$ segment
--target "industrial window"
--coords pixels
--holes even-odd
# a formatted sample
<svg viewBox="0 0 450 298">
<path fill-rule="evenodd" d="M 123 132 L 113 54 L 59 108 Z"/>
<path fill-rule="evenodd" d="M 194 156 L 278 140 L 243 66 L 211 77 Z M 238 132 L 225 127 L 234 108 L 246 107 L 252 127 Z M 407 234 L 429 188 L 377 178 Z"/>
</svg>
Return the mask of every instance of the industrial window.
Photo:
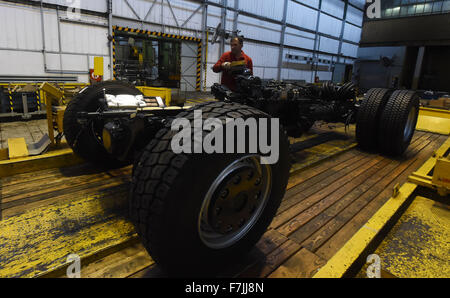
<svg viewBox="0 0 450 298">
<path fill-rule="evenodd" d="M 162 87 L 179 88 L 181 73 L 181 45 L 180 41 L 157 38 L 149 38 L 145 36 L 126 34 L 120 34 L 116 36 L 116 62 L 115 66 L 116 74 L 116 79 L 128 81 L 140 85 L 147 86 Z"/>
<path fill-rule="evenodd" d="M 419 15 L 435 14 L 446 13 L 450 12 L 450 0 L 388 0 L 382 0 L 381 3 L 382 13 L 381 18 L 388 18 L 405 17 Z"/>
</svg>

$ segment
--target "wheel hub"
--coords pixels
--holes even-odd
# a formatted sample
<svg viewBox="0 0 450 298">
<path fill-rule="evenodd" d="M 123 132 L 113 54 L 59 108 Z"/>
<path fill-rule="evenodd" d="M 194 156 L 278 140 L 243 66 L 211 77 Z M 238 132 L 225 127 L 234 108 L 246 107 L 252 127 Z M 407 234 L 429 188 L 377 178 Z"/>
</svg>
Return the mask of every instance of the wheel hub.
<svg viewBox="0 0 450 298">
<path fill-rule="evenodd" d="M 223 180 L 223 184 L 213 195 L 213 199 L 210 206 L 209 213 L 209 221 L 215 232 L 223 234 L 234 232 L 245 224 L 251 217 L 257 207 L 259 199 L 263 190 L 261 183 L 261 174 L 255 175 L 254 169 L 248 166 L 233 172 Z"/>
<path fill-rule="evenodd" d="M 405 142 L 408 141 L 414 132 L 415 119 L 416 113 L 416 109 L 414 106 L 410 111 L 408 115 L 407 121 L 404 130 L 404 140 Z"/>
<path fill-rule="evenodd" d="M 272 182 L 271 167 L 268 165 L 261 165 L 259 156 L 252 155 L 244 157 L 232 163 L 221 172 L 211 186 L 206 195 L 202 204 L 199 215 L 198 228 L 199 235 L 204 244 L 211 248 L 218 249 L 230 246 L 246 235 L 260 217 L 270 195 L 271 184 Z"/>
</svg>

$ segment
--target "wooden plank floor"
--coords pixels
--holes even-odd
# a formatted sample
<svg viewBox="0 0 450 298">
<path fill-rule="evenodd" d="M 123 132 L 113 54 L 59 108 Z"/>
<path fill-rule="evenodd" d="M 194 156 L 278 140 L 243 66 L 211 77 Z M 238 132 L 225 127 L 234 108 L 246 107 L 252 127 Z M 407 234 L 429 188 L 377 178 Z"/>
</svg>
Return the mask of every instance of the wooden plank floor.
<svg viewBox="0 0 450 298">
<path fill-rule="evenodd" d="M 309 277 L 338 251 L 343 245 L 384 203 L 391 195 L 394 184 L 405 182 L 409 174 L 420 166 L 448 137 L 428 133 L 416 132 L 412 143 L 404 157 L 396 160 L 354 149 L 312 166 L 291 176 L 285 197 L 269 229 L 254 249 L 239 266 L 233 266 L 224 269 L 220 276 L 259 277 Z M 0 179 L 0 220 L 7 220 L 26 211 L 47 206 L 56 202 L 70 201 L 76 198 L 86 198 L 98 195 L 117 198 L 124 202 L 128 191 L 131 167 L 103 173 L 91 166 L 84 164 L 69 168 L 45 170 L 38 172 L 23 174 Z M 82 277 L 159 277 L 164 276 L 140 243 L 136 241 L 125 247 L 102 256 L 83 265 L 82 270 Z M 113 207 L 118 216 L 124 216 L 121 203 Z M 299 162 L 305 157 L 303 152 L 293 153 L 293 158 Z"/>
</svg>

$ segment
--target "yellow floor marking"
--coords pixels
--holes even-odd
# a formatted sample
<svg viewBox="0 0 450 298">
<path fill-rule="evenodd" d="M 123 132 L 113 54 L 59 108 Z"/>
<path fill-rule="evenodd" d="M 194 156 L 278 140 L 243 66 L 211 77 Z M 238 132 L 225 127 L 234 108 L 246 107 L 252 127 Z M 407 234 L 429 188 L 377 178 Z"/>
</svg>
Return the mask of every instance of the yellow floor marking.
<svg viewBox="0 0 450 298">
<path fill-rule="evenodd" d="M 450 278 L 450 210 L 448 205 L 444 205 L 423 197 L 416 197 L 412 203 L 374 253 L 380 256 L 382 268 L 399 278 Z"/>
</svg>

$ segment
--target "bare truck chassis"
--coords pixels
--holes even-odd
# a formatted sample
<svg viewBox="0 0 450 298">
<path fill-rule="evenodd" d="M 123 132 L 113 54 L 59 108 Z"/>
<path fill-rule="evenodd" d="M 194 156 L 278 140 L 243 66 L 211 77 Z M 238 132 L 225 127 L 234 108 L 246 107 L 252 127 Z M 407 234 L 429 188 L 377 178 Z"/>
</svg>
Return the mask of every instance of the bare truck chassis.
<svg viewBox="0 0 450 298">
<path fill-rule="evenodd" d="M 270 224 L 283 198 L 289 175 L 290 164 L 288 136 L 297 137 L 308 130 L 318 120 L 347 124 L 356 123 L 356 139 L 361 148 L 389 155 L 401 155 L 409 145 L 415 129 L 419 108 L 419 99 L 416 92 L 405 90 L 371 89 L 360 102 L 356 100 L 354 86 L 350 83 L 338 87 L 329 82 L 320 87 L 311 84 L 297 85 L 274 81 L 263 84 L 260 78 L 250 75 L 246 69 L 236 69 L 237 90 L 233 92 L 216 83 L 211 89 L 218 101 L 189 108 L 179 107 L 163 107 L 161 102 L 146 98 L 134 86 L 118 81 L 109 81 L 93 85 L 83 90 L 68 104 L 64 117 L 64 133 L 69 144 L 75 152 L 86 160 L 106 168 L 117 167 L 133 163 L 133 174 L 129 202 L 130 217 L 144 246 L 159 265 L 170 274 L 205 274 L 217 271 L 230 262 L 238 262 L 257 242 Z M 265 164 L 261 162 L 262 152 L 250 153 L 247 134 L 244 152 L 231 154 L 219 153 L 174 153 L 170 145 L 177 132 L 171 129 L 171 123 L 176 119 L 184 118 L 193 123 L 194 111 L 202 110 L 202 118 L 235 119 L 260 119 L 279 118 L 280 125 L 278 142 L 279 158 L 275 164 Z M 194 135 L 190 146 L 195 147 Z M 221 129 L 227 130 L 225 123 Z"/>
</svg>

